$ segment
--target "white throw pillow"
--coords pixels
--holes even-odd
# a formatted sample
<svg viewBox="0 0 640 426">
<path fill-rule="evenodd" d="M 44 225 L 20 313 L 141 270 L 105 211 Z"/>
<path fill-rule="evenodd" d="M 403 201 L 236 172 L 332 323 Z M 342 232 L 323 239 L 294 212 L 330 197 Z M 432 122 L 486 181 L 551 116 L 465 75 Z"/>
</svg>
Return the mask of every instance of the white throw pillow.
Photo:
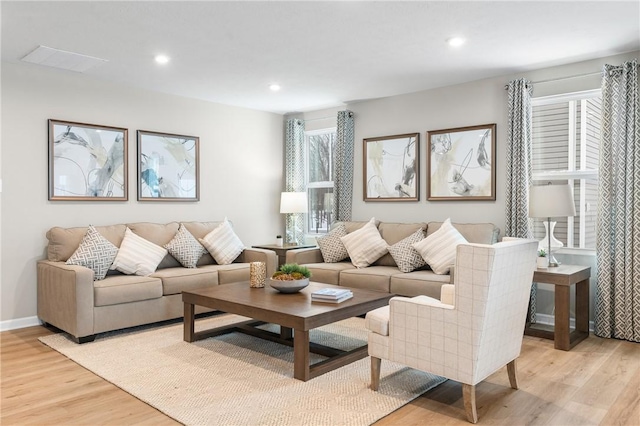
<svg viewBox="0 0 640 426">
<path fill-rule="evenodd" d="M 179 230 L 171 241 L 164 246 L 175 259 L 186 268 L 196 268 L 198 261 L 202 255 L 206 253 L 206 250 L 188 230 L 183 224 L 180 224 Z"/>
<path fill-rule="evenodd" d="M 245 247 L 237 235 L 235 234 L 229 221 L 226 218 L 220 225 L 210 232 L 203 238 L 199 240 L 209 252 L 218 264 L 223 265 L 232 263 L 243 251 Z"/>
<path fill-rule="evenodd" d="M 110 269 L 115 269 L 123 273 L 145 276 L 149 275 L 154 272 L 159 264 L 167 254 L 167 250 L 137 235 L 127 227 L 125 233 L 125 235 L 117 255 Z"/>
<path fill-rule="evenodd" d="M 425 236 L 423 229 L 418 229 L 416 232 L 389 247 L 389 252 L 393 258 L 401 272 L 407 273 L 426 265 L 425 261 L 419 253 L 415 249 L 412 245 L 423 240 Z"/>
<path fill-rule="evenodd" d="M 420 242 L 413 244 L 413 246 L 436 274 L 442 275 L 447 274 L 455 262 L 456 254 L 456 249 L 458 245 L 467 243 L 467 241 L 451 223 L 449 217 L 436 232 L 430 235 Z"/>
<path fill-rule="evenodd" d="M 108 271 L 118 252 L 118 248 L 98 232 L 93 225 L 89 225 L 88 229 L 80 245 L 72 255 L 66 262 L 67 265 L 79 265 L 94 270 L 94 280 L 100 280 L 104 279 Z"/>
<path fill-rule="evenodd" d="M 351 260 L 352 264 L 358 268 L 363 268 L 368 266 L 388 252 L 388 245 L 385 240 L 381 237 L 379 232 L 375 224 L 375 218 L 373 218 L 361 228 L 342 237 L 341 240 L 345 247 Z"/>
<path fill-rule="evenodd" d="M 316 238 L 318 246 L 319 246 L 324 262 L 329 263 L 334 263 L 339 262 L 347 258 L 349 254 L 340 238 L 347 235 L 346 229 L 344 223 L 338 223 L 328 234 Z"/>
</svg>

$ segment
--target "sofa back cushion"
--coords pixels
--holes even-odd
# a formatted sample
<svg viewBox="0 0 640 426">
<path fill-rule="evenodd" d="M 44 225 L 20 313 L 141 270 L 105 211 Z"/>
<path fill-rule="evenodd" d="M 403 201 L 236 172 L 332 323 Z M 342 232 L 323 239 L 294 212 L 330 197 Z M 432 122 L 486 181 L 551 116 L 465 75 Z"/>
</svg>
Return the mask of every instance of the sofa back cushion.
<svg viewBox="0 0 640 426">
<path fill-rule="evenodd" d="M 204 237 L 219 226 L 223 221 L 212 221 L 210 222 L 182 222 L 189 232 L 198 240 Z M 197 261 L 197 266 L 208 265 L 217 263 L 216 262 L 208 251 Z M 242 262 L 243 253 L 236 260 L 236 262 Z"/>
<path fill-rule="evenodd" d="M 500 230 L 491 223 L 473 223 L 469 224 L 461 223 L 451 223 L 462 235 L 469 243 L 489 244 L 493 244 L 497 243 Z M 429 222 L 427 229 L 427 236 L 429 236 L 439 229 L 443 222 Z"/>
<path fill-rule="evenodd" d="M 427 230 L 427 224 L 423 222 L 415 223 L 392 223 L 380 222 L 378 228 L 381 236 L 387 243 L 390 246 L 415 233 L 419 229 Z M 391 255 L 392 254 L 387 253 L 375 262 L 374 265 L 379 266 L 398 266 Z"/>
<path fill-rule="evenodd" d="M 47 248 L 47 256 L 48 260 L 66 262 L 77 249 L 81 243 L 89 227 L 75 227 L 71 228 L 53 227 L 47 232 L 46 236 L 49 242 Z M 96 226 L 95 229 L 103 236 L 117 247 L 119 247 L 125 235 L 126 225 L 120 223 L 119 225 L 103 226 Z"/>
</svg>

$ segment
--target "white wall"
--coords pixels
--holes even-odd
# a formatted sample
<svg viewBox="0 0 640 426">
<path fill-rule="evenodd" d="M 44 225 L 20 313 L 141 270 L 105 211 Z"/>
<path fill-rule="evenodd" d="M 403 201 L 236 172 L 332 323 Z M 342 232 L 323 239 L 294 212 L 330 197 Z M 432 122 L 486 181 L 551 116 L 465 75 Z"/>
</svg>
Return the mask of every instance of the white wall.
<svg viewBox="0 0 640 426">
<path fill-rule="evenodd" d="M 49 227 L 99 225 L 141 221 L 159 222 L 198 220 L 221 220 L 226 216 L 232 221 L 239 236 L 246 245 L 271 243 L 275 235 L 282 232 L 283 224 L 278 205 L 283 176 L 283 128 L 281 115 L 205 102 L 145 91 L 93 79 L 84 75 L 28 64 L 10 64 L 3 62 L 1 71 L 2 85 L 2 124 L 1 165 L 3 184 L 1 211 L 1 321 L 15 320 L 36 315 L 36 261 L 44 257 L 47 242 L 45 234 Z M 129 128 L 129 202 L 48 202 L 47 148 L 48 144 L 47 123 L 48 118 Z M 200 201 L 195 203 L 137 202 L 136 168 L 137 160 L 136 129 L 200 136 Z"/>
</svg>

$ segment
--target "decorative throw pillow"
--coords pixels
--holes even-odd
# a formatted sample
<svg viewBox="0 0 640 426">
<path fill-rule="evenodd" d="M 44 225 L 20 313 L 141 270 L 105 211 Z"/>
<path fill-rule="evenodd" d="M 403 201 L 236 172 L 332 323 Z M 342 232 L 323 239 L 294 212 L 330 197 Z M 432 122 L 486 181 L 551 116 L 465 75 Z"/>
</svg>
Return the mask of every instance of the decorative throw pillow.
<svg viewBox="0 0 640 426">
<path fill-rule="evenodd" d="M 455 263 L 456 253 L 456 249 L 459 244 L 467 243 L 467 241 L 451 223 L 449 217 L 436 232 L 419 242 L 412 245 L 413 246 L 436 274 L 444 275 L 448 273 L 451 266 Z"/>
<path fill-rule="evenodd" d="M 244 250 L 244 245 L 234 232 L 229 221 L 226 219 L 220 225 L 210 232 L 203 238 L 200 241 L 213 257 L 218 264 L 223 265 L 232 263 Z"/>
<path fill-rule="evenodd" d="M 145 276 L 149 275 L 154 272 L 159 264 L 167 254 L 167 250 L 137 235 L 127 227 L 125 231 L 125 235 L 111 269 L 115 269 L 123 273 Z"/>
<path fill-rule="evenodd" d="M 184 267 L 191 268 L 196 268 L 197 263 L 201 256 L 206 253 L 206 250 L 186 228 L 183 224 L 180 224 L 178 231 L 172 240 L 164 246 L 174 258 L 180 262 Z"/>
<path fill-rule="evenodd" d="M 381 237 L 379 232 L 375 224 L 375 218 L 373 218 L 361 228 L 340 238 L 345 247 L 354 266 L 358 268 L 363 268 L 368 266 L 388 252 L 388 245 L 385 240 Z"/>
<path fill-rule="evenodd" d="M 340 238 L 347 235 L 346 229 L 344 223 L 339 223 L 326 235 L 317 237 L 316 239 L 325 263 L 335 263 L 348 258 L 349 254 Z"/>
<path fill-rule="evenodd" d="M 418 229 L 416 232 L 389 247 L 389 252 L 393 258 L 401 272 L 411 272 L 416 269 L 426 265 L 425 261 L 419 253 L 414 249 L 413 244 L 417 243 L 423 240 L 425 236 L 423 229 Z"/>
<path fill-rule="evenodd" d="M 104 279 L 108 271 L 118 252 L 118 248 L 98 232 L 93 225 L 89 225 L 88 229 L 80 245 L 72 255 L 66 262 L 67 265 L 78 265 L 93 269 L 95 281 Z"/>
</svg>

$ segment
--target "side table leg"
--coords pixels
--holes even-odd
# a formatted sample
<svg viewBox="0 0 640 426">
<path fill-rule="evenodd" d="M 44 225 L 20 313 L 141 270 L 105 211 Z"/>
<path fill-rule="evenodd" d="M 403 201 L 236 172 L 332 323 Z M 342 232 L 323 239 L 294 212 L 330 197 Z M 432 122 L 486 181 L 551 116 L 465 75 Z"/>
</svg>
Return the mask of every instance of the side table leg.
<svg viewBox="0 0 640 426">
<path fill-rule="evenodd" d="M 554 348 L 567 351 L 570 350 L 570 301 L 570 286 L 555 285 L 555 309 L 554 342 Z"/>
<path fill-rule="evenodd" d="M 303 381 L 308 381 L 310 378 L 310 372 L 309 331 L 305 331 L 296 329 L 294 332 L 294 378 Z"/>
<path fill-rule="evenodd" d="M 588 335 L 589 329 L 589 295 L 590 291 L 589 286 L 589 278 L 580 282 L 576 283 L 576 330 L 580 332 L 586 332 Z"/>
<path fill-rule="evenodd" d="M 184 302 L 184 315 L 183 324 L 184 328 L 183 335 L 183 340 L 187 342 L 194 342 L 194 332 L 195 312 L 194 305 L 189 303 Z"/>
</svg>

